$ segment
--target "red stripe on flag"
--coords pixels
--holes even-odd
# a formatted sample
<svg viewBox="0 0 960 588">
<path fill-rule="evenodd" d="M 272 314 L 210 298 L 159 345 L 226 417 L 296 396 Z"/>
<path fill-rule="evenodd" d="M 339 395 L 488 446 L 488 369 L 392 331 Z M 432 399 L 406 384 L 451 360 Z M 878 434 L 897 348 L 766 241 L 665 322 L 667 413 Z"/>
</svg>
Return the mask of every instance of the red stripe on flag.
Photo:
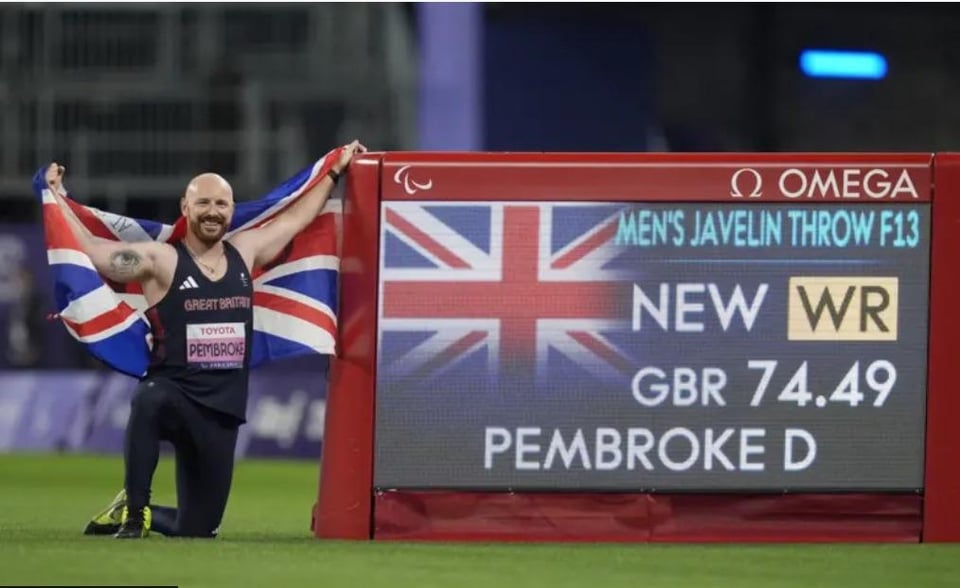
<svg viewBox="0 0 960 588">
<path fill-rule="evenodd" d="M 57 204 L 44 204 L 42 208 L 43 216 L 45 237 L 48 250 L 55 249 L 69 249 L 80 251 L 79 243 L 72 232 L 64 213 Z"/>
<path fill-rule="evenodd" d="M 318 217 L 292 239 L 290 243 L 271 261 L 260 266 L 252 273 L 254 279 L 280 264 L 318 255 L 327 255 L 332 256 L 336 254 L 336 225 L 334 215 L 330 214 Z"/>
<path fill-rule="evenodd" d="M 415 377 L 425 377 L 436 368 L 468 350 L 473 346 L 483 340 L 486 336 L 485 332 L 481 331 L 472 331 L 463 337 L 457 340 L 420 367 L 414 374 Z"/>
<path fill-rule="evenodd" d="M 80 323 L 61 317 L 64 322 L 82 338 L 94 335 L 123 323 L 135 312 L 130 306 L 123 302 L 119 302 L 117 307 L 102 314 L 88 321 Z"/>
<path fill-rule="evenodd" d="M 615 367 L 622 373 L 629 374 L 633 369 L 629 361 L 607 345 L 602 341 L 586 332 L 579 331 L 569 333 L 570 337 Z"/>
<path fill-rule="evenodd" d="M 336 332 L 336 326 L 334 320 L 328 315 L 316 309 L 292 299 L 270 293 L 255 291 L 253 298 L 254 305 L 262 307 L 298 318 L 319 327 L 328 332 L 333 336 Z M 297 335 L 290 332 L 288 338 L 295 340 Z"/>
<path fill-rule="evenodd" d="M 288 259 L 293 260 L 320 255 L 336 255 L 336 222 L 333 214 L 327 214 L 316 218 L 292 240 L 290 253 Z"/>
<path fill-rule="evenodd" d="M 180 240 L 185 237 L 187 229 L 187 222 L 185 217 L 181 216 L 174 224 L 170 237 L 168 238 L 166 242 L 172 244 Z"/>
<path fill-rule="evenodd" d="M 566 269 L 613 238 L 616 233 L 616 223 L 612 221 L 604 227 L 559 258 L 552 265 L 552 269 Z"/>
<path fill-rule="evenodd" d="M 83 225 L 95 236 L 111 240 L 112 241 L 119 241 L 116 236 L 101 220 L 98 216 L 85 206 L 67 198 L 66 201 L 68 205 Z"/>
<path fill-rule="evenodd" d="M 449 266 L 455 268 L 460 268 L 465 269 L 470 267 L 468 263 L 446 248 L 431 237 L 419 229 L 392 209 L 387 207 L 386 214 L 386 218 L 387 222 L 403 232 L 408 237 Z"/>
</svg>

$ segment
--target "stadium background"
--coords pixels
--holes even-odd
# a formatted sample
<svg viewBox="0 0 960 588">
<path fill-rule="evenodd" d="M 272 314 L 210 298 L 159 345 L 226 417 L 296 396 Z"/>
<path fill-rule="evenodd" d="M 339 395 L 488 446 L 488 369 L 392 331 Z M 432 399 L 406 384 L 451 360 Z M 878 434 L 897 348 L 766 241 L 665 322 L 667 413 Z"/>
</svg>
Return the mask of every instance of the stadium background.
<svg viewBox="0 0 960 588">
<path fill-rule="evenodd" d="M 68 187 L 81 201 L 119 213 L 171 222 L 178 213 L 177 200 L 188 177 L 209 168 L 229 178 L 240 200 L 255 198 L 332 147 L 356 137 L 375 150 L 660 151 L 956 151 L 960 136 L 960 43 L 960 14 L 945 5 L 568 5 L 484 4 L 141 4 L 5 4 L 0 7 L 0 446 L 8 506 L 54 480 L 43 473 L 47 465 L 64 470 L 64 479 L 93 478 L 65 522 L 75 526 L 115 490 L 130 381 L 106 371 L 86 357 L 58 323 L 43 319 L 52 310 L 38 205 L 30 191 L 30 178 L 38 166 L 55 159 L 68 166 Z M 262 369 L 254 378 L 248 424 L 242 433 L 239 452 L 251 459 L 250 476 L 274 476 L 284 465 L 259 462 L 259 458 L 295 458 L 298 504 L 290 507 L 291 535 L 305 538 L 323 432 L 325 359 L 311 358 Z M 873 50 L 886 57 L 889 70 L 881 80 L 816 79 L 802 73 L 797 56 L 808 48 Z M 272 530 L 261 505 L 290 502 L 260 478 L 246 483 L 263 494 L 239 496 L 238 504 L 259 504 L 237 518 L 267 538 Z M 928 549 L 922 567 L 930 586 L 958 571 Z M 4 514 L 0 526 L 19 527 L 26 544 L 32 540 L 26 521 Z M 844 556 L 869 568 L 876 554 Z M 171 497 L 169 470 L 159 476 Z M 865 576 L 874 586 L 888 578 Z M 863 579 L 852 572 L 845 586 Z"/>
</svg>

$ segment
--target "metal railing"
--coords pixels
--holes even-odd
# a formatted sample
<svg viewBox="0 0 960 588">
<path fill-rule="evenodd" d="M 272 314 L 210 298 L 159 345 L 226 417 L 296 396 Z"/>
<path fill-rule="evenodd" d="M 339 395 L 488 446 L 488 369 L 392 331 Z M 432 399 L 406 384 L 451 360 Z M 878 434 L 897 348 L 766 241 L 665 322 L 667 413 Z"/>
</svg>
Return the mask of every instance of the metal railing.
<svg viewBox="0 0 960 588">
<path fill-rule="evenodd" d="M 191 175 L 210 169 L 231 177 L 238 194 L 258 195 L 332 147 L 358 135 L 378 150 L 413 147 L 415 59 L 411 32 L 400 5 L 368 4 L 268 5 L 250 9 L 219 5 L 4 5 L 0 15 L 0 198 L 30 197 L 29 178 L 38 165 L 55 158 L 68 166 L 72 188 L 78 193 L 107 198 L 121 212 L 129 199 L 168 197 L 179 193 Z"/>
</svg>

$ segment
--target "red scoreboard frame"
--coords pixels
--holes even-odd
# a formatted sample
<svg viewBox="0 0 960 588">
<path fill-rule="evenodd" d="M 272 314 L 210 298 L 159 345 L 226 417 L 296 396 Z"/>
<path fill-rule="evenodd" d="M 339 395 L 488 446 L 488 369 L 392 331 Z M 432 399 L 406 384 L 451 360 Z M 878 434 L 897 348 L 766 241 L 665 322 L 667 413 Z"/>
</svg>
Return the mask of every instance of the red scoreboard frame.
<svg viewBox="0 0 960 588">
<path fill-rule="evenodd" d="M 347 539 L 504 540 L 521 541 L 835 541 L 960 542 L 960 469 L 952 458 L 960 446 L 960 395 L 953 391 L 953 378 L 960 377 L 953 354 L 953 333 L 960 333 L 960 314 L 954 302 L 960 279 L 952 266 L 954 253 L 960 250 L 960 154 L 736 154 L 625 154 L 411 153 L 392 152 L 363 155 L 351 168 L 344 201 L 338 356 L 332 359 L 319 490 L 311 525 L 316 537 Z M 691 493 L 683 494 L 538 492 L 380 491 L 373 486 L 378 280 L 381 202 L 399 200 L 483 201 L 720 202 L 739 204 L 785 201 L 823 204 L 932 203 L 931 226 L 928 371 L 923 492 L 917 494 L 845 493 Z"/>
</svg>

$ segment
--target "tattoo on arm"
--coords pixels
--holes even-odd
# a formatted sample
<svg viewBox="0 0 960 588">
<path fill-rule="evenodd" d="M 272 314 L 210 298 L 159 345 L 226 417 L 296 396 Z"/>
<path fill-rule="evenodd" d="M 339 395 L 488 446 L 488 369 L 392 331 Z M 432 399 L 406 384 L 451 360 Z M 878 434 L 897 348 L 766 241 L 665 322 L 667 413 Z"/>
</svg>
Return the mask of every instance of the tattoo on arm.
<svg viewBox="0 0 960 588">
<path fill-rule="evenodd" d="M 142 264 L 142 257 L 136 252 L 129 249 L 124 249 L 111 254 L 110 263 L 111 272 L 116 279 L 121 280 L 127 280 L 135 278 L 140 271 Z"/>
</svg>

